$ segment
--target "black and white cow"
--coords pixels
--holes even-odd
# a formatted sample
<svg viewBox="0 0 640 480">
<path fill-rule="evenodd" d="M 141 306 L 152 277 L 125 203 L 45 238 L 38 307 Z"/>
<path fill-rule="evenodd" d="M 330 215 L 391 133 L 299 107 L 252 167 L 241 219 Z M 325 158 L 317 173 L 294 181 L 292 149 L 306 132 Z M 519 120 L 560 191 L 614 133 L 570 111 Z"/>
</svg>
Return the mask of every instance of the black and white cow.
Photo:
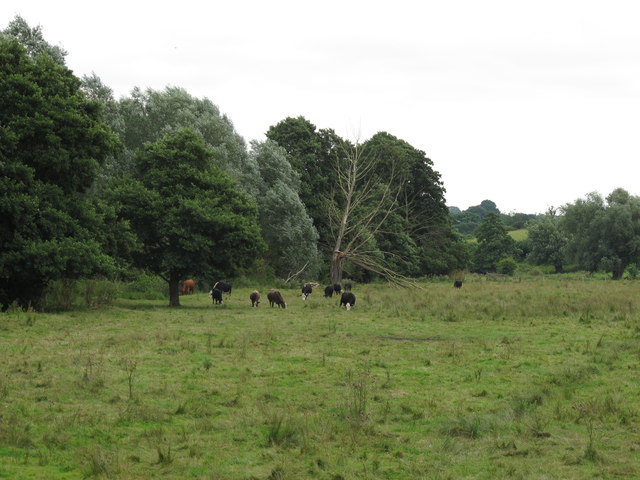
<svg viewBox="0 0 640 480">
<path fill-rule="evenodd" d="M 210 295 L 212 299 L 214 304 L 222 304 L 223 302 L 222 294 L 222 290 L 218 289 L 219 288 L 214 288 L 210 293 Z"/>
<path fill-rule="evenodd" d="M 260 302 L 260 293 L 256 290 L 255 290 L 250 294 L 250 298 L 252 305 L 252 307 L 258 307 L 258 306 Z"/>
<path fill-rule="evenodd" d="M 311 293 L 312 293 L 313 287 L 310 283 L 308 283 L 304 285 L 301 290 L 302 292 L 302 299 L 305 300 L 306 300 Z"/>
<path fill-rule="evenodd" d="M 274 289 L 270 289 L 267 295 L 267 297 L 271 307 L 273 307 L 275 303 L 280 308 L 286 308 L 287 305 L 279 291 Z"/>
<path fill-rule="evenodd" d="M 354 294 L 351 292 L 345 292 L 341 294 L 340 307 L 345 306 L 347 310 L 351 310 L 349 309 L 354 306 L 356 302 L 356 298 Z"/>
<path fill-rule="evenodd" d="M 214 289 L 218 289 L 222 292 L 227 293 L 231 295 L 232 288 L 232 284 L 227 282 L 222 281 L 218 281 L 213 285 L 212 290 Z"/>
<path fill-rule="evenodd" d="M 327 286 L 326 286 L 324 290 L 324 297 L 327 298 L 331 298 L 333 295 L 334 291 L 334 287 L 331 285 Z"/>
</svg>

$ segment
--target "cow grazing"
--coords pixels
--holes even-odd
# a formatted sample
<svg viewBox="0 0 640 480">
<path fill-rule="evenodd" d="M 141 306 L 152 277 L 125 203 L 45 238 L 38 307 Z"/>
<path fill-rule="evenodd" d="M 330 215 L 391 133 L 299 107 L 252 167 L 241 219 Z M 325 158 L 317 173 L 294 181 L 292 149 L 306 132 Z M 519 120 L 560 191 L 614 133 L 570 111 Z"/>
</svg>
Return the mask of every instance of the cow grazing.
<svg viewBox="0 0 640 480">
<path fill-rule="evenodd" d="M 338 283 L 337 283 L 333 285 L 335 295 L 336 294 L 340 294 L 342 290 L 341 285 Z"/>
<path fill-rule="evenodd" d="M 351 307 L 355 305 L 356 301 L 356 299 L 355 295 L 351 292 L 345 292 L 341 294 L 340 307 L 345 306 L 348 311 Z"/>
<path fill-rule="evenodd" d="M 214 304 L 223 304 L 222 291 L 216 288 L 214 288 L 210 293 L 210 295 L 212 299 Z"/>
<path fill-rule="evenodd" d="M 352 284 L 350 283 L 345 283 L 344 288 L 345 291 L 351 291 L 352 289 Z"/>
<path fill-rule="evenodd" d="M 454 288 L 461 288 L 463 283 L 462 280 L 455 280 L 453 284 Z"/>
<path fill-rule="evenodd" d="M 308 297 L 312 292 L 313 287 L 312 284 L 308 283 L 304 285 L 301 290 L 302 292 L 302 299 L 305 300 L 308 298 Z"/>
<path fill-rule="evenodd" d="M 218 281 L 213 285 L 212 290 L 214 289 L 218 289 L 222 292 L 227 293 L 231 296 L 232 284 L 227 282 L 222 281 Z"/>
<path fill-rule="evenodd" d="M 271 307 L 273 307 L 275 303 L 280 308 L 286 308 L 286 304 L 281 294 L 278 290 L 272 289 L 270 289 L 267 295 L 267 297 Z"/>
<path fill-rule="evenodd" d="M 194 280 L 190 279 L 184 281 L 181 287 L 181 293 L 182 295 L 193 294 L 195 291 L 195 284 Z"/>
<path fill-rule="evenodd" d="M 252 307 L 258 307 L 258 306 L 260 302 L 260 293 L 256 290 L 255 290 L 250 294 L 250 298 L 252 305 Z"/>
<path fill-rule="evenodd" d="M 333 295 L 334 291 L 334 287 L 331 285 L 327 286 L 326 286 L 324 290 L 324 297 L 327 298 L 331 298 Z"/>
</svg>

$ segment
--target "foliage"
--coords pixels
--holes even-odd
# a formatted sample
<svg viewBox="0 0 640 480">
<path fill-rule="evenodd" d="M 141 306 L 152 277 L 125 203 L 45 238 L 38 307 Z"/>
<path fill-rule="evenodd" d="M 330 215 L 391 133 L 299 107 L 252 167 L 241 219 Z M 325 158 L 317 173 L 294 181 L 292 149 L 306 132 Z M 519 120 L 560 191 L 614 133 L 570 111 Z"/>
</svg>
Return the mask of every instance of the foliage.
<svg viewBox="0 0 640 480">
<path fill-rule="evenodd" d="M 529 214 L 514 212 L 507 214 L 501 213 L 494 202 L 490 200 L 484 200 L 478 205 L 472 206 L 463 211 L 456 207 L 449 207 L 450 212 L 454 228 L 460 233 L 464 235 L 473 235 L 487 213 L 492 212 L 499 214 L 502 221 L 506 228 L 510 230 L 519 230 L 525 228 L 528 221 L 534 220 L 539 216 L 535 214 Z"/>
<path fill-rule="evenodd" d="M 564 263 L 565 254 L 565 250 L 568 240 L 567 236 L 560 226 L 560 218 L 550 213 L 528 224 L 529 232 L 529 241 L 531 246 L 531 250 L 528 256 L 528 260 L 535 265 L 553 265 L 557 274 L 562 272 Z"/>
<path fill-rule="evenodd" d="M 213 164 L 213 153 L 206 148 L 200 136 L 189 129 L 185 129 L 148 144 L 136 159 L 136 169 L 134 175 L 114 185 L 108 196 L 118 204 L 119 215 L 130 223 L 143 247 L 132 256 L 135 265 L 161 276 L 169 283 L 170 305 L 179 306 L 178 284 L 187 277 L 200 276 L 212 280 L 221 276 L 232 276 L 253 263 L 263 250 L 263 243 L 256 220 L 256 208 L 247 196 L 238 191 L 233 181 Z"/>
<path fill-rule="evenodd" d="M 512 276 L 516 272 L 518 264 L 514 258 L 510 257 L 504 257 L 499 260 L 496 265 L 496 272 L 500 274 Z"/>
<path fill-rule="evenodd" d="M 258 192 L 256 199 L 259 214 L 258 218 L 265 241 L 268 247 L 267 258 L 278 276 L 285 279 L 297 273 L 300 277 L 316 278 L 319 265 L 319 258 L 317 246 L 318 234 L 298 194 L 300 186 L 299 174 L 293 170 L 286 157 L 286 152 L 273 141 L 268 140 L 264 142 L 252 141 L 250 156 L 258 167 L 261 180 L 257 186 Z"/>
<path fill-rule="evenodd" d="M 300 175 L 300 183 L 299 196 L 314 224 L 319 236 L 319 244 L 327 258 L 333 245 L 328 220 L 327 200 L 330 192 L 336 181 L 335 168 L 336 162 L 343 154 L 346 142 L 329 129 L 323 129 L 317 130 L 316 126 L 303 117 L 288 117 L 270 128 L 266 134 L 267 138 L 275 142 L 285 150 L 292 167 Z"/>
<path fill-rule="evenodd" d="M 382 252 L 392 252 L 388 262 L 401 274 L 409 276 L 444 274 L 452 270 L 463 268 L 467 265 L 467 253 L 464 244 L 452 228 L 451 220 L 444 198 L 445 190 L 439 174 L 433 168 L 433 162 L 420 150 L 386 132 L 379 132 L 364 143 L 364 155 L 370 155 L 377 158 L 376 174 L 382 179 L 394 172 L 393 181 L 399 192 L 396 201 L 396 207 L 376 239 Z"/>
<path fill-rule="evenodd" d="M 479 227 L 476 234 L 478 242 L 474 251 L 473 262 L 473 270 L 480 273 L 495 272 L 499 261 L 504 258 L 512 256 L 515 252 L 515 242 L 508 234 L 498 214 L 493 212 L 488 212 L 483 221 Z"/>
<path fill-rule="evenodd" d="M 24 47 L 28 56 L 33 59 L 41 55 L 45 55 L 49 57 L 58 64 L 65 65 L 65 59 L 67 52 L 60 47 L 49 44 L 44 38 L 41 25 L 32 29 L 21 16 L 17 15 L 1 33 L 9 37 L 14 38 Z"/>
<path fill-rule="evenodd" d="M 105 226 L 114 219 L 109 208 L 87 197 L 85 193 L 92 184 L 99 164 L 118 147 L 117 139 L 102 120 L 100 104 L 87 100 L 81 92 L 79 80 L 65 67 L 45 52 L 34 50 L 31 57 L 19 42 L 0 34 L 0 161 L 0 288 L 0 303 L 4 309 L 15 300 L 25 305 L 38 303 L 43 288 L 53 279 L 74 278 L 99 272 L 113 274 L 118 266 L 112 255 L 120 248 L 126 250 L 130 240 L 124 233 L 125 227 L 116 223 Z"/>
<path fill-rule="evenodd" d="M 615 189 L 605 200 L 597 193 L 591 193 L 584 199 L 578 199 L 574 204 L 568 204 L 563 207 L 562 228 L 569 236 L 567 247 L 568 258 L 583 268 L 591 271 L 604 270 L 611 273 L 613 279 L 621 279 L 627 265 L 640 261 L 640 198 L 631 195 L 623 189 Z"/>
<path fill-rule="evenodd" d="M 192 96 L 182 88 L 168 87 L 163 91 L 134 89 L 129 97 L 121 98 L 118 102 L 117 109 L 119 116 L 114 115 L 112 122 L 114 129 L 122 134 L 122 139 L 126 149 L 120 161 L 128 165 L 130 153 L 142 148 L 145 143 L 158 141 L 167 134 L 177 133 L 185 128 L 190 128 L 201 137 L 206 147 L 213 152 L 215 164 L 238 182 L 238 187 L 255 198 L 259 181 L 257 165 L 248 155 L 245 142 L 235 130 L 231 120 L 226 116 L 221 114 L 218 108 L 208 98 L 199 99 Z"/>
</svg>

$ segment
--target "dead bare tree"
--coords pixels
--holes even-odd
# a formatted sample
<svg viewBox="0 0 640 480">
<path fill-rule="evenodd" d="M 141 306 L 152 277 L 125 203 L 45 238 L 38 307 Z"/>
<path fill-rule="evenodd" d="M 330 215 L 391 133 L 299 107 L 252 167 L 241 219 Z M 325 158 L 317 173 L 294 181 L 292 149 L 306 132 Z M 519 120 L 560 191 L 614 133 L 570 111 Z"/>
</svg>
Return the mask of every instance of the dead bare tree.
<svg viewBox="0 0 640 480">
<path fill-rule="evenodd" d="M 370 250 L 372 240 L 382 231 L 386 220 L 398 207 L 398 199 L 402 191 L 402 183 L 397 176 L 398 169 L 392 160 L 387 159 L 384 177 L 380 175 L 380 159 L 372 154 L 364 154 L 362 145 L 357 143 L 345 149 L 344 155 L 336 163 L 336 183 L 328 209 L 329 224 L 334 240 L 333 254 L 330 269 L 331 283 L 341 283 L 343 273 L 343 262 L 347 260 L 367 270 L 375 272 L 396 283 L 408 285 L 412 284 L 411 280 L 399 274 L 384 264 L 379 255 L 379 251 Z"/>
</svg>

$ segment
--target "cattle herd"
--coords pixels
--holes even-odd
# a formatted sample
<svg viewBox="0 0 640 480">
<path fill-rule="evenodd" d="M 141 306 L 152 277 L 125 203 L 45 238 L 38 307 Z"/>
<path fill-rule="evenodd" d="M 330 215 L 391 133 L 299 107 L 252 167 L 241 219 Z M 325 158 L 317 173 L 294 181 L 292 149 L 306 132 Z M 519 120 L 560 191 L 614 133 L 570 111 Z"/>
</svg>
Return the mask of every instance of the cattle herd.
<svg viewBox="0 0 640 480">
<path fill-rule="evenodd" d="M 324 287 L 324 298 L 331 298 L 335 295 L 340 295 L 340 300 L 339 305 L 349 311 L 356 304 L 356 298 L 352 291 L 352 283 L 345 283 L 344 290 L 340 284 L 335 284 Z M 224 281 L 218 281 L 213 285 L 209 295 L 214 304 L 223 304 L 223 292 L 231 296 L 232 284 Z M 271 307 L 286 308 L 287 304 L 284 300 L 281 292 L 275 289 L 270 289 L 267 294 L 267 298 Z M 305 283 L 301 289 L 301 296 L 302 300 L 306 300 L 312 293 L 314 288 L 318 287 L 319 283 Z M 180 290 L 181 294 L 185 295 L 190 294 L 195 292 L 195 281 L 190 279 L 184 281 Z M 253 290 L 249 297 L 252 307 L 258 307 L 260 300 L 260 294 L 257 290 Z M 454 288 L 462 288 L 462 280 L 454 280 Z"/>
<path fill-rule="evenodd" d="M 352 291 L 352 283 L 345 283 L 344 289 L 339 283 L 324 287 L 324 298 L 330 298 L 334 295 L 340 295 L 340 300 L 339 305 L 349 311 L 356 303 L 356 298 Z M 231 283 L 223 281 L 218 281 L 212 287 L 209 296 L 212 300 L 214 304 L 224 304 L 223 292 L 231 296 L 232 287 Z M 271 307 L 286 308 L 287 304 L 284 299 L 280 291 L 271 288 L 267 294 L 267 298 Z M 195 292 L 195 281 L 190 279 L 184 281 L 179 292 L 184 295 L 190 294 Z M 312 293 L 314 288 L 318 287 L 319 283 L 305 283 L 301 289 L 301 296 L 302 300 L 306 300 Z M 253 290 L 249 297 L 252 307 L 258 307 L 261 297 L 259 291 Z"/>
</svg>

